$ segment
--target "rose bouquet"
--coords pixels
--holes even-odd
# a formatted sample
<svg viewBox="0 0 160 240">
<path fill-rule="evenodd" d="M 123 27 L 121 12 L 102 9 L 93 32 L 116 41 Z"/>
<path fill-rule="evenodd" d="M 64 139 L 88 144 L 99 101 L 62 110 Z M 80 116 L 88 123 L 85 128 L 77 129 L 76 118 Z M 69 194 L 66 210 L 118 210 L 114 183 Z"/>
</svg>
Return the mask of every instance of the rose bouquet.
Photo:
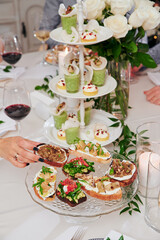
<svg viewBox="0 0 160 240">
<path fill-rule="evenodd" d="M 139 67 L 142 63 L 142 65 L 148 68 L 154 68 L 157 66 L 155 62 L 148 53 L 149 48 L 147 42 L 141 41 L 145 39 L 147 30 L 155 29 L 159 25 L 160 21 L 160 15 L 159 8 L 154 6 L 154 2 L 149 0 L 85 0 L 85 3 L 87 15 L 87 20 L 94 19 L 98 21 L 101 26 L 107 27 L 111 29 L 113 33 L 113 37 L 103 42 L 90 46 L 94 52 L 98 52 L 99 55 L 105 57 L 108 61 L 108 68 L 109 72 L 117 81 L 117 87 L 113 95 L 115 96 L 111 99 L 111 95 L 107 95 L 107 102 L 105 97 L 102 97 L 96 100 L 96 104 L 97 108 L 101 108 L 112 113 L 113 111 L 113 103 L 120 106 L 123 117 L 126 117 L 126 111 L 128 107 L 128 90 L 124 90 L 123 87 L 124 79 L 121 77 L 127 75 L 125 71 L 127 68 L 129 62 L 133 68 L 135 66 Z"/>
</svg>

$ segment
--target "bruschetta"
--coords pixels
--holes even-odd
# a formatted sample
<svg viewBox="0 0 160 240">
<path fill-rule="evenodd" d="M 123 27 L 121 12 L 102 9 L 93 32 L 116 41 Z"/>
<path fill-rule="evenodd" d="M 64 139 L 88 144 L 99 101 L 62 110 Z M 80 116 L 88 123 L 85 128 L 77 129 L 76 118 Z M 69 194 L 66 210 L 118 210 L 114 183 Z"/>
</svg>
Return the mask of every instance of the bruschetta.
<svg viewBox="0 0 160 240">
<path fill-rule="evenodd" d="M 67 175 L 67 176 L 72 178 L 73 179 L 77 179 L 79 177 L 83 176 L 83 174 L 87 174 L 91 172 L 95 172 L 95 170 L 93 166 L 94 164 L 94 162 L 90 162 L 85 159 L 84 159 L 81 157 L 77 157 L 75 158 L 74 158 L 69 161 L 64 165 L 62 169 L 65 175 Z"/>
<path fill-rule="evenodd" d="M 110 181 L 115 182 L 113 181 L 117 181 L 119 182 L 121 187 L 124 187 L 129 185 L 133 183 L 137 176 L 137 169 L 136 165 L 132 162 L 128 160 L 122 160 L 122 161 L 119 159 L 113 159 L 111 164 L 110 165 L 110 166 L 106 173 L 107 176 L 110 177 Z"/>
<path fill-rule="evenodd" d="M 82 191 L 81 186 L 79 182 L 76 182 L 71 179 L 68 178 L 63 181 L 60 182 L 56 190 L 56 196 L 62 201 L 66 203 L 72 207 L 74 207 L 83 202 L 86 201 L 87 198 L 85 193 Z"/>
<path fill-rule="evenodd" d="M 108 150 L 100 145 L 101 144 L 95 143 L 97 144 L 84 140 L 80 140 L 79 142 L 75 144 L 70 146 L 69 149 L 69 153 L 74 155 L 78 157 L 82 157 L 88 160 L 89 160 L 101 163 L 110 163 L 111 161 L 111 154 L 107 151 Z"/>
<path fill-rule="evenodd" d="M 49 144 L 41 143 L 43 144 L 40 144 L 35 147 L 34 148 L 34 153 L 40 156 L 40 157 L 39 161 L 43 162 L 52 166 L 58 167 L 62 167 L 66 162 L 68 158 L 68 150 L 63 149 L 58 146 L 56 146 Z"/>
<path fill-rule="evenodd" d="M 119 182 L 110 182 L 110 178 L 108 177 L 101 177 L 99 178 L 95 176 L 90 175 L 88 176 L 84 176 L 83 179 L 78 179 L 81 185 L 83 190 L 90 196 L 98 199 L 107 201 L 118 200 L 122 198 L 122 191 Z"/>
<path fill-rule="evenodd" d="M 37 197 L 38 196 L 41 200 L 48 201 L 53 201 L 55 197 L 56 187 L 56 176 L 57 172 L 55 168 L 53 167 L 49 167 L 42 166 L 42 168 L 36 175 L 34 179 L 33 184 L 34 191 Z"/>
</svg>

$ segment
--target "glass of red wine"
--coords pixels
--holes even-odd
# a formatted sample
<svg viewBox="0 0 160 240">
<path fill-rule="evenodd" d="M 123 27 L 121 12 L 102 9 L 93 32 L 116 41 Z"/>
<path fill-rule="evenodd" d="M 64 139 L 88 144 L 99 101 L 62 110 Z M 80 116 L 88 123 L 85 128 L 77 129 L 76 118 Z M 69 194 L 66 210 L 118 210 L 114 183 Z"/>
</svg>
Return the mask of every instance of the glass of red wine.
<svg viewBox="0 0 160 240">
<path fill-rule="evenodd" d="M 21 126 L 20 121 L 26 117 L 29 113 L 31 109 L 30 99 L 28 91 L 26 90 L 24 81 L 20 80 L 18 81 L 10 81 L 6 82 L 4 86 L 3 99 L 3 106 L 5 114 L 12 119 L 17 121 L 18 131 L 18 135 L 21 135 Z"/>
<path fill-rule="evenodd" d="M 2 36 L 4 43 L 4 47 L 1 54 L 2 55 L 2 59 L 13 67 L 15 67 L 15 65 L 21 58 L 22 54 L 22 50 L 21 45 L 17 36 L 12 33 L 6 33 Z"/>
</svg>

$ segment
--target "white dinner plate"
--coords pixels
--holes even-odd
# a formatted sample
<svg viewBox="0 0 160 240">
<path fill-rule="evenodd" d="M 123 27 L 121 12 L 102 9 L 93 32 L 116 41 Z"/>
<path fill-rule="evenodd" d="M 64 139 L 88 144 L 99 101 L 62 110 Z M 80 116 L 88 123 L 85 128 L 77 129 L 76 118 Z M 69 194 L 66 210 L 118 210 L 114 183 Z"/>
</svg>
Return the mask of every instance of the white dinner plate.
<svg viewBox="0 0 160 240">
<path fill-rule="evenodd" d="M 108 75 L 108 77 L 106 74 L 106 79 L 105 83 L 102 87 L 98 87 L 98 94 L 97 94 L 93 96 L 87 96 L 83 94 L 83 91 L 81 86 L 80 89 L 77 93 L 69 93 L 65 91 L 67 90 L 59 90 L 57 87 L 57 85 L 58 81 L 63 77 L 58 76 L 54 77 L 49 83 L 49 88 L 55 93 L 65 98 L 71 98 L 82 99 L 99 97 L 107 94 L 111 92 L 116 88 L 117 84 L 116 80 L 112 77 Z"/>
<path fill-rule="evenodd" d="M 50 38 L 58 42 L 63 43 L 69 44 L 72 45 L 92 45 L 106 40 L 112 37 L 113 36 L 113 32 L 108 28 L 106 27 L 100 26 L 100 29 L 98 34 L 97 35 L 97 41 L 87 42 L 88 43 L 80 42 L 67 42 L 63 40 L 62 39 L 62 27 L 55 29 L 54 30 L 50 32 Z"/>
<path fill-rule="evenodd" d="M 90 141 L 92 140 L 88 138 L 86 133 L 92 125 L 96 123 L 100 123 L 105 124 L 108 128 L 109 135 L 109 139 L 105 141 L 102 142 L 95 140 L 91 142 L 97 143 L 97 142 L 104 146 L 109 144 L 116 140 L 121 134 L 122 130 L 121 124 L 120 123 L 118 127 L 108 127 L 115 123 L 108 118 L 114 118 L 116 117 L 107 112 L 100 110 L 92 109 L 91 116 L 91 120 L 90 124 L 83 129 L 80 129 L 80 138 L 84 140 L 90 140 Z M 47 139 L 51 142 L 60 146 L 67 148 L 69 147 L 65 140 L 62 140 L 58 139 L 57 135 L 57 131 L 58 131 L 54 126 L 54 122 L 53 117 L 50 117 L 44 124 L 44 133 Z"/>
</svg>

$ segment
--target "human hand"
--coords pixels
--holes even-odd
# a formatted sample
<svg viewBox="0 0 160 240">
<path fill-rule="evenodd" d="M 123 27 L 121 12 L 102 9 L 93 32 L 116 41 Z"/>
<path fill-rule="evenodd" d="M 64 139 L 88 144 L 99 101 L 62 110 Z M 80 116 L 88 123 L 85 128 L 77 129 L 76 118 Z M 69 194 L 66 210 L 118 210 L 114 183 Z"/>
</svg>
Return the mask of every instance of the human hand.
<svg viewBox="0 0 160 240">
<path fill-rule="evenodd" d="M 143 66 L 141 63 L 139 67 L 133 66 L 135 67 L 131 68 L 131 77 L 134 77 L 136 74 Z"/>
<path fill-rule="evenodd" d="M 37 161 L 38 161 L 39 157 L 33 153 L 33 148 L 39 144 L 40 143 L 36 142 L 17 136 L 16 137 L 12 137 L 4 138 L 0 139 L 0 157 L 1 157 L 7 160 L 13 164 L 15 166 L 21 168 L 26 167 L 29 163 L 33 163 Z"/>
<path fill-rule="evenodd" d="M 151 90 L 144 91 L 144 93 L 146 96 L 147 101 L 148 101 L 154 104 L 159 105 L 160 105 L 160 86 L 156 86 L 150 89 Z"/>
</svg>

